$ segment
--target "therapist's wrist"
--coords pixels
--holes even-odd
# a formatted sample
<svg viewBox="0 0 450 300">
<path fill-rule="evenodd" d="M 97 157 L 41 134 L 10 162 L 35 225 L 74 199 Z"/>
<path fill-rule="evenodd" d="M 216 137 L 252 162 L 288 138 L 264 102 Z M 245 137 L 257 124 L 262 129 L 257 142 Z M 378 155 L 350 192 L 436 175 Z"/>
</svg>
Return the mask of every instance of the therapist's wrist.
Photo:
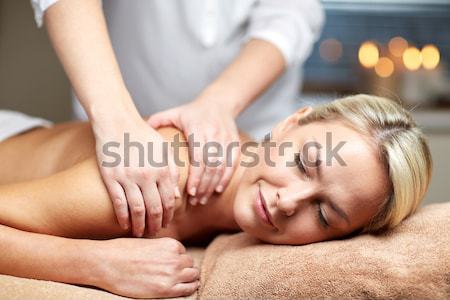
<svg viewBox="0 0 450 300">
<path fill-rule="evenodd" d="M 95 101 L 91 101 L 90 106 L 86 109 L 89 119 L 94 127 L 105 128 L 110 127 L 114 127 L 120 124 L 124 124 L 141 119 L 141 117 L 134 104 L 133 100 L 128 92 L 122 92 L 109 96 L 103 96 L 102 98 Z"/>
<path fill-rule="evenodd" d="M 206 105 L 214 105 L 218 107 L 222 111 L 220 112 L 229 113 L 235 119 L 246 107 L 247 100 L 236 88 L 224 83 L 213 83 L 205 89 L 202 94 L 195 100 Z"/>
</svg>

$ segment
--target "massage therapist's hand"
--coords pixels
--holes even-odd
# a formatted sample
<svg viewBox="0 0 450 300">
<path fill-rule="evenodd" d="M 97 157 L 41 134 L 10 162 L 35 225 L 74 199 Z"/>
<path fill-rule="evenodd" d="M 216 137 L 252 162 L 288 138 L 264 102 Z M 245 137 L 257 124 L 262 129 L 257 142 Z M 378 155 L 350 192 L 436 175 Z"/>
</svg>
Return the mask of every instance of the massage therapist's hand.
<svg viewBox="0 0 450 300">
<path fill-rule="evenodd" d="M 146 149 L 147 142 L 152 142 L 154 147 L 153 155 L 154 161 L 161 162 L 162 152 L 162 137 L 142 120 L 127 89 L 118 65 L 108 32 L 101 1 L 56 1 L 45 14 L 45 22 L 51 41 L 78 98 L 88 116 L 93 129 L 96 141 L 96 152 L 101 174 L 112 200 L 119 224 L 125 229 L 130 226 L 130 214 L 133 235 L 142 236 L 147 222 L 150 235 L 161 229 L 161 223 L 166 226 L 173 216 L 175 202 L 174 197 L 178 180 L 177 169 L 174 164 L 172 155 L 168 155 L 168 166 L 164 167 L 151 166 L 144 157 L 143 167 L 139 167 L 139 157 L 133 150 L 129 158 L 130 167 L 124 167 L 123 154 L 124 134 L 129 133 L 130 139 Z M 109 167 L 102 166 L 103 161 L 110 162 L 111 158 L 102 149 L 109 143 L 114 143 L 116 152 L 122 157 L 121 162 Z"/>
<path fill-rule="evenodd" d="M 130 228 L 131 221 L 133 236 L 142 237 L 146 227 L 151 236 L 160 230 L 161 226 L 166 227 L 173 218 L 175 203 L 175 197 L 179 197 L 178 182 L 178 169 L 175 165 L 169 147 L 165 148 L 169 151 L 163 152 L 163 138 L 141 118 L 137 111 L 122 111 L 115 117 L 111 116 L 93 125 L 96 142 L 97 157 L 103 179 L 109 192 L 118 221 L 121 227 L 126 230 Z M 148 159 L 148 151 L 152 151 L 152 160 Z M 126 135 L 130 138 L 127 142 L 129 147 L 125 147 Z M 152 161 L 161 165 L 151 164 Z M 123 150 L 129 148 L 128 153 Z M 142 151 L 136 148 L 141 147 Z M 152 146 L 148 146 L 151 141 Z"/>
<path fill-rule="evenodd" d="M 184 246 L 176 240 L 171 238 L 144 239 L 121 238 L 104 241 L 98 241 L 94 254 L 97 258 L 93 268 L 92 267 L 94 285 L 117 294 L 133 298 L 155 298 L 188 296 L 195 292 L 200 285 L 199 281 L 200 271 L 194 266 L 192 257 L 187 254 Z"/>
<path fill-rule="evenodd" d="M 191 164 L 187 184 L 187 190 L 190 196 L 190 202 L 193 206 L 198 203 L 205 204 L 214 191 L 220 193 L 225 189 L 231 178 L 238 161 L 239 152 L 239 136 L 236 124 L 231 110 L 227 105 L 226 101 L 220 101 L 218 97 L 210 96 L 205 94 L 194 101 L 185 105 L 158 113 L 150 117 L 148 122 L 152 127 L 157 128 L 163 126 L 173 125 L 182 131 L 187 138 L 192 137 L 189 141 L 189 145 Z M 217 155 L 211 155 L 206 159 L 207 152 L 212 154 L 217 152 Z M 217 151 L 219 143 L 222 150 Z M 208 141 L 208 147 L 204 146 Z M 228 147 L 233 142 L 235 144 Z"/>
</svg>

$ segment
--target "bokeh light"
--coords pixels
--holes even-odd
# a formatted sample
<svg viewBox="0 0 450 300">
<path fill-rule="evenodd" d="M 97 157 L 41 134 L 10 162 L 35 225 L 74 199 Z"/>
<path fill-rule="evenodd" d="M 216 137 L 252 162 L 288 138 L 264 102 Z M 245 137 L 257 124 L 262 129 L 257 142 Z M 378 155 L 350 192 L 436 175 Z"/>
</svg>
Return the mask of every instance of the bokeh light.
<svg viewBox="0 0 450 300">
<path fill-rule="evenodd" d="M 358 54 L 359 60 L 361 64 L 362 65 L 367 68 L 371 68 L 375 66 L 377 63 L 379 59 L 379 51 L 377 46 L 374 42 L 368 41 L 366 41 L 360 46 Z"/>
<path fill-rule="evenodd" d="M 391 76 L 394 71 L 394 64 L 391 59 L 390 59 L 386 57 L 381 57 L 375 67 L 375 71 L 377 75 L 383 78 L 387 78 L 387 77 Z"/>
<path fill-rule="evenodd" d="M 412 71 L 419 69 L 422 63 L 422 57 L 421 53 L 417 48 L 413 47 L 408 47 L 403 54 L 403 62 L 406 68 Z"/>
<path fill-rule="evenodd" d="M 396 57 L 402 57 L 402 56 L 404 52 L 408 47 L 408 42 L 403 38 L 398 36 L 391 39 L 388 44 L 388 47 L 391 54 Z"/>
<path fill-rule="evenodd" d="M 422 60 L 422 64 L 424 68 L 430 70 L 435 68 L 438 66 L 440 59 L 440 55 L 439 51 L 437 47 L 433 45 L 427 45 L 422 48 L 421 52 Z"/>
<path fill-rule="evenodd" d="M 319 52 L 322 59 L 326 61 L 331 63 L 335 63 L 342 57 L 343 51 L 342 43 L 337 40 L 333 38 L 329 38 L 322 41 L 319 47 Z"/>
</svg>

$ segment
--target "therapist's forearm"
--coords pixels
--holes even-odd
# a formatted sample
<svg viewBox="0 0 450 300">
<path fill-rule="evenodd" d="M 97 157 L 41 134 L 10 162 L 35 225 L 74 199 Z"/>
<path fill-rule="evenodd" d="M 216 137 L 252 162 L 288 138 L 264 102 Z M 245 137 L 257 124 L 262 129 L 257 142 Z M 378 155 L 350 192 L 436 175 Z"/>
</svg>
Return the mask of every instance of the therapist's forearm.
<svg viewBox="0 0 450 300">
<path fill-rule="evenodd" d="M 269 42 L 263 40 L 253 39 L 248 42 L 242 49 L 238 56 L 220 75 L 212 84 L 207 87 L 203 95 L 209 94 L 213 97 L 207 97 L 219 101 L 225 101 L 234 116 L 238 115 L 247 107 L 273 83 L 284 71 L 286 66 L 284 58 L 281 52 L 276 46 Z"/>
<path fill-rule="evenodd" d="M 114 119 L 127 112 L 136 115 L 137 111 L 126 88 L 110 41 L 100 0 L 60 0 L 45 12 L 45 22 L 50 38 L 58 56 L 80 101 L 87 112 L 91 121 L 95 123 L 107 123 L 108 119 Z"/>
</svg>

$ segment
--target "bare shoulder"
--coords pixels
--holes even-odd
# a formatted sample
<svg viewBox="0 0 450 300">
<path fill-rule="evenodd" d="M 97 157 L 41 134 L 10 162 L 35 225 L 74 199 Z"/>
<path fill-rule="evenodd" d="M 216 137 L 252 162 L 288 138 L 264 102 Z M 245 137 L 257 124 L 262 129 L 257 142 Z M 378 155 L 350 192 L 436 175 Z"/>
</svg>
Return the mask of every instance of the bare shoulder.
<svg viewBox="0 0 450 300">
<path fill-rule="evenodd" d="M 176 128 L 172 127 L 162 127 L 157 130 L 162 136 L 167 143 L 169 143 L 168 147 L 172 149 L 175 163 L 179 170 L 180 175 L 179 184 L 179 188 L 182 194 L 182 203 L 178 203 L 177 207 L 181 208 L 181 211 L 185 211 L 188 207 L 187 206 L 187 194 L 185 190 L 187 181 L 190 163 L 188 146 L 187 139 L 183 133 L 183 132 Z M 253 140 L 246 134 L 240 131 L 240 139 L 241 143 Z"/>
</svg>

